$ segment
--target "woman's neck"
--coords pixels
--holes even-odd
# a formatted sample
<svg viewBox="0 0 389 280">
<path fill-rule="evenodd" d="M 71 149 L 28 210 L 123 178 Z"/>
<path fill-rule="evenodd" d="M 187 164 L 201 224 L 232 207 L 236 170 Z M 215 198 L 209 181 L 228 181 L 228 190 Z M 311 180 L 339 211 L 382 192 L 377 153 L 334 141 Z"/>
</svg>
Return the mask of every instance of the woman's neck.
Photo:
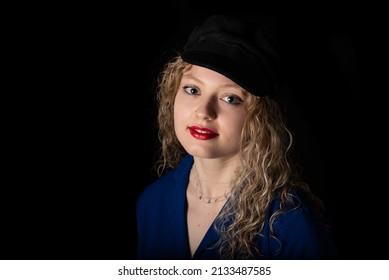
<svg viewBox="0 0 389 280">
<path fill-rule="evenodd" d="M 213 162 L 209 163 L 204 160 L 196 160 L 192 166 L 191 179 L 200 194 L 209 197 L 218 197 L 231 192 L 232 186 L 232 181 L 236 173 L 236 164 L 232 164 L 232 162 L 217 163 Z"/>
</svg>

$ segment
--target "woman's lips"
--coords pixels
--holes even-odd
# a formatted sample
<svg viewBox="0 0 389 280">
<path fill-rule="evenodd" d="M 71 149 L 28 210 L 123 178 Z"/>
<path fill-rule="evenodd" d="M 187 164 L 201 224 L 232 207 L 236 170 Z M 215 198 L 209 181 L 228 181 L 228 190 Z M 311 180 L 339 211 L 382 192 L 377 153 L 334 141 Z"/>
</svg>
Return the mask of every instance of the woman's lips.
<svg viewBox="0 0 389 280">
<path fill-rule="evenodd" d="M 189 129 L 189 131 L 194 138 L 201 140 L 209 140 L 214 138 L 219 135 L 219 134 L 212 130 L 207 128 L 204 128 L 196 126 L 191 126 L 187 128 Z"/>
</svg>

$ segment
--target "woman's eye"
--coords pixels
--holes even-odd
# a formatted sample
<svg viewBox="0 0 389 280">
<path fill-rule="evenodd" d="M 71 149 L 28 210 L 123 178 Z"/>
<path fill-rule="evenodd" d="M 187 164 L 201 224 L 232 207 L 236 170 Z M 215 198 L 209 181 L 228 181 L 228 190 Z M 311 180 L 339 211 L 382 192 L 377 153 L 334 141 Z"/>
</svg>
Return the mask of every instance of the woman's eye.
<svg viewBox="0 0 389 280">
<path fill-rule="evenodd" d="M 196 88 L 189 86 L 185 86 L 184 89 L 185 92 L 191 95 L 194 95 L 198 93 L 198 90 Z"/>
<path fill-rule="evenodd" d="M 243 103 L 243 101 L 240 97 L 229 95 L 231 96 L 226 96 L 220 99 L 230 104 L 239 104 Z"/>
</svg>

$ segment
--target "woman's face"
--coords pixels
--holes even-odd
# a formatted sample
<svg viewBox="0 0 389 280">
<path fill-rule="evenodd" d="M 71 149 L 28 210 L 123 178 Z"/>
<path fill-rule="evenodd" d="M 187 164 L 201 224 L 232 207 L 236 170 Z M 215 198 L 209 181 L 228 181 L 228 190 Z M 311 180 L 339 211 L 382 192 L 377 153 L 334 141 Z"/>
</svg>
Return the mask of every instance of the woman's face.
<svg viewBox="0 0 389 280">
<path fill-rule="evenodd" d="M 174 122 L 175 132 L 178 139 L 188 153 L 194 156 L 204 158 L 212 158 L 233 157 L 239 154 L 241 133 L 246 115 L 245 96 L 241 87 L 226 77 L 210 69 L 198 66 L 192 66 L 189 70 L 185 72 L 182 79 L 175 99 L 174 110 Z"/>
</svg>

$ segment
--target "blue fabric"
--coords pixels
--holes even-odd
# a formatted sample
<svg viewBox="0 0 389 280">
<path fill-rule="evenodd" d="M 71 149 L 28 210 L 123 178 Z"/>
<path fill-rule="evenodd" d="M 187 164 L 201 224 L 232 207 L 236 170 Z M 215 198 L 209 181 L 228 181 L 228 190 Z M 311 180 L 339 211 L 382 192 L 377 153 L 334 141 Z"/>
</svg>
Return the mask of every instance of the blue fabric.
<svg viewBox="0 0 389 280">
<path fill-rule="evenodd" d="M 183 159 L 178 167 L 160 178 L 146 188 L 139 198 L 137 204 L 138 250 L 138 259 L 169 259 L 174 260 L 191 259 L 187 230 L 186 213 L 186 190 L 190 170 L 193 163 L 193 157 L 189 155 Z M 274 228 L 277 239 L 269 237 L 269 225 L 267 221 L 257 244 L 262 254 L 255 257 L 259 259 L 336 259 L 336 249 L 325 228 L 324 222 L 304 200 L 303 196 L 298 196 L 295 200 L 300 202 L 298 207 L 283 214 L 274 222 Z M 193 259 L 220 259 L 218 248 L 211 248 L 219 238 L 212 224 L 193 256 Z M 278 209 L 278 203 L 276 199 L 268 209 L 268 217 Z"/>
</svg>

